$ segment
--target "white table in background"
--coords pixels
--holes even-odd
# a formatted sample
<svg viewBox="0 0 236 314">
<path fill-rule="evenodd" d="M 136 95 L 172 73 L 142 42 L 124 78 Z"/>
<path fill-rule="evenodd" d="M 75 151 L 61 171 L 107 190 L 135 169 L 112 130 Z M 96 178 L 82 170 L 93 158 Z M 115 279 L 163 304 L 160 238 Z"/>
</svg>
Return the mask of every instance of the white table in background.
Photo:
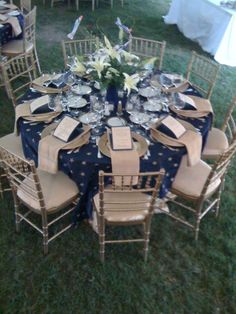
<svg viewBox="0 0 236 314">
<path fill-rule="evenodd" d="M 231 66 L 236 66 L 236 11 L 220 6 L 220 0 L 173 0 L 169 12 L 164 18 L 165 24 L 176 24 L 181 32 L 188 38 L 199 43 L 204 50 L 212 54 L 219 63 Z"/>
</svg>

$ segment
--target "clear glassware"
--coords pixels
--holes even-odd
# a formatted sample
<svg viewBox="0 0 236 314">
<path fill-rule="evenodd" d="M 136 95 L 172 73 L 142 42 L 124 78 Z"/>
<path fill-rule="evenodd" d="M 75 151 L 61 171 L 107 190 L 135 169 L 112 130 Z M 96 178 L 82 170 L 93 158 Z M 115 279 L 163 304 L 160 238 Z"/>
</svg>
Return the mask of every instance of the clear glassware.
<svg viewBox="0 0 236 314">
<path fill-rule="evenodd" d="M 49 101 L 48 105 L 49 109 L 53 110 L 54 112 L 56 109 L 57 104 L 56 101 L 56 97 L 57 95 L 52 94 L 50 95 L 49 96 Z"/>
</svg>

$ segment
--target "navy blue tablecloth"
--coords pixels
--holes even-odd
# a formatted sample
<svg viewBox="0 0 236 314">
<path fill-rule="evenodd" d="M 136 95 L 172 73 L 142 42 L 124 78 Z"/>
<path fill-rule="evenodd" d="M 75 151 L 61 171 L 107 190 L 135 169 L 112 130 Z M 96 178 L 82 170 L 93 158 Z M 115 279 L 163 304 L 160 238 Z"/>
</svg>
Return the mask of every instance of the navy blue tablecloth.
<svg viewBox="0 0 236 314">
<path fill-rule="evenodd" d="M 59 169 L 68 175 L 71 179 L 75 181 L 78 186 L 80 193 L 80 200 L 75 213 L 76 219 L 90 218 L 92 214 L 92 198 L 94 194 L 98 192 L 98 173 L 100 169 L 106 172 L 111 172 L 111 159 L 103 155 L 103 158 L 97 158 L 97 147 L 95 143 L 89 142 L 90 143 L 80 148 L 79 152 L 68 154 L 66 150 L 61 150 L 59 154 Z M 160 190 L 160 197 L 163 198 L 169 190 L 175 177 L 183 155 L 187 153 L 185 148 L 169 148 L 159 143 L 153 142 L 149 137 L 150 143 L 149 148 L 151 155 L 147 160 L 143 158 L 140 159 L 140 171 L 144 172 L 149 171 L 157 171 L 164 167 L 165 175 L 163 183 Z M 42 131 L 47 125 L 44 123 L 29 123 L 20 118 L 19 127 L 21 134 L 23 147 L 26 158 L 34 160 L 37 166 L 38 160 L 38 147 Z M 199 129 L 203 137 L 204 144 L 212 122 L 212 115 L 210 114 L 202 119 L 192 119 L 186 118 L 186 120 Z M 40 93 L 36 93 L 28 92 L 24 97 L 25 101 L 27 99 L 39 97 Z M 190 86 L 186 93 L 193 95 L 200 96 L 199 93 Z M 87 105 L 83 111 L 87 112 L 89 109 Z M 128 120 L 128 114 L 124 116 Z"/>
<path fill-rule="evenodd" d="M 1 45 L 3 45 L 7 43 L 13 39 L 22 39 L 23 35 L 23 33 L 19 34 L 17 37 L 13 37 L 12 34 L 12 28 L 11 24 L 7 23 L 2 27 L 0 29 L 0 41 Z M 24 22 L 24 18 L 22 14 L 19 14 L 17 17 L 18 20 L 20 24 L 22 30 L 23 30 Z"/>
</svg>

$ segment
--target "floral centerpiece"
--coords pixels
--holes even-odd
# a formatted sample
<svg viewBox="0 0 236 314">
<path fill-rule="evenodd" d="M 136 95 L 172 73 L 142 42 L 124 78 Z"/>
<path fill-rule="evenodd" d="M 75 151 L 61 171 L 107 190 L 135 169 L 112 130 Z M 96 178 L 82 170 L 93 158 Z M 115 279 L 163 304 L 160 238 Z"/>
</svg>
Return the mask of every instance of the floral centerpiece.
<svg viewBox="0 0 236 314">
<path fill-rule="evenodd" d="M 144 64 L 140 61 L 139 57 L 126 51 L 125 48 L 127 45 L 117 45 L 113 47 L 107 37 L 104 35 L 104 44 L 100 44 L 97 50 L 89 57 L 89 61 L 85 62 L 78 58 L 76 58 L 75 62 L 70 69 L 81 76 L 88 75 L 93 80 L 99 82 L 101 89 L 107 89 L 107 100 L 118 104 L 118 91 L 123 90 L 126 94 L 128 96 L 132 90 L 138 90 L 137 85 L 140 79 L 139 73 L 143 67 L 145 68 Z M 147 65 L 150 66 L 154 65 L 156 58 L 152 58 L 145 63 L 147 70 Z"/>
</svg>

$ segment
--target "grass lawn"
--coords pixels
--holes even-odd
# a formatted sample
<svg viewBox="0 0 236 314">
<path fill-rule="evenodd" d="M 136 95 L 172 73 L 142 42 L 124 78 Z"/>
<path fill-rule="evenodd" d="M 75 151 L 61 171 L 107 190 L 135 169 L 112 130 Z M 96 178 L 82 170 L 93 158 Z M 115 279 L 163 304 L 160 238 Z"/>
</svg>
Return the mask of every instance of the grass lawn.
<svg viewBox="0 0 236 314">
<path fill-rule="evenodd" d="M 42 242 L 40 236 L 27 225 L 23 224 L 19 235 L 14 232 L 14 223 L 13 204 L 10 193 L 0 203 L 0 313 L 120 313 L 213 313 L 236 313 L 236 186 L 235 182 L 236 166 L 235 161 L 228 174 L 222 199 L 220 215 L 216 220 L 212 212 L 202 221 L 198 243 L 196 243 L 190 230 L 174 222 L 162 215 L 154 215 L 153 220 L 148 263 L 143 262 L 142 247 L 137 244 L 117 245 L 107 246 L 105 265 L 101 264 L 99 260 L 97 236 L 85 222 L 56 240 L 49 248 L 49 255 L 44 257 L 42 253 Z M 64 3 L 57 3 L 53 9 L 49 8 L 49 0 L 46 8 L 37 0 L 37 46 L 43 72 L 62 69 L 63 63 L 60 43 L 71 30 L 75 18 L 79 15 L 84 15 L 83 26 L 89 31 L 100 36 L 105 32 L 114 42 L 118 32 L 113 23 L 118 15 L 123 22 L 132 27 L 134 35 L 167 41 L 167 49 L 164 62 L 164 69 L 184 72 L 192 50 L 205 54 L 198 45 L 183 37 L 175 26 L 165 25 L 162 18 L 168 11 L 170 0 L 126 0 L 123 10 L 117 0 L 112 11 L 107 3 L 101 2 L 99 8 L 92 13 L 90 3 L 81 1 L 79 14 L 73 7 L 68 9 Z M 220 125 L 235 89 L 236 83 L 236 69 L 222 66 L 212 100 L 215 112 L 215 124 Z M 1 89 L 0 94 L 0 136 L 13 131 L 14 113 L 10 102 Z"/>
</svg>

